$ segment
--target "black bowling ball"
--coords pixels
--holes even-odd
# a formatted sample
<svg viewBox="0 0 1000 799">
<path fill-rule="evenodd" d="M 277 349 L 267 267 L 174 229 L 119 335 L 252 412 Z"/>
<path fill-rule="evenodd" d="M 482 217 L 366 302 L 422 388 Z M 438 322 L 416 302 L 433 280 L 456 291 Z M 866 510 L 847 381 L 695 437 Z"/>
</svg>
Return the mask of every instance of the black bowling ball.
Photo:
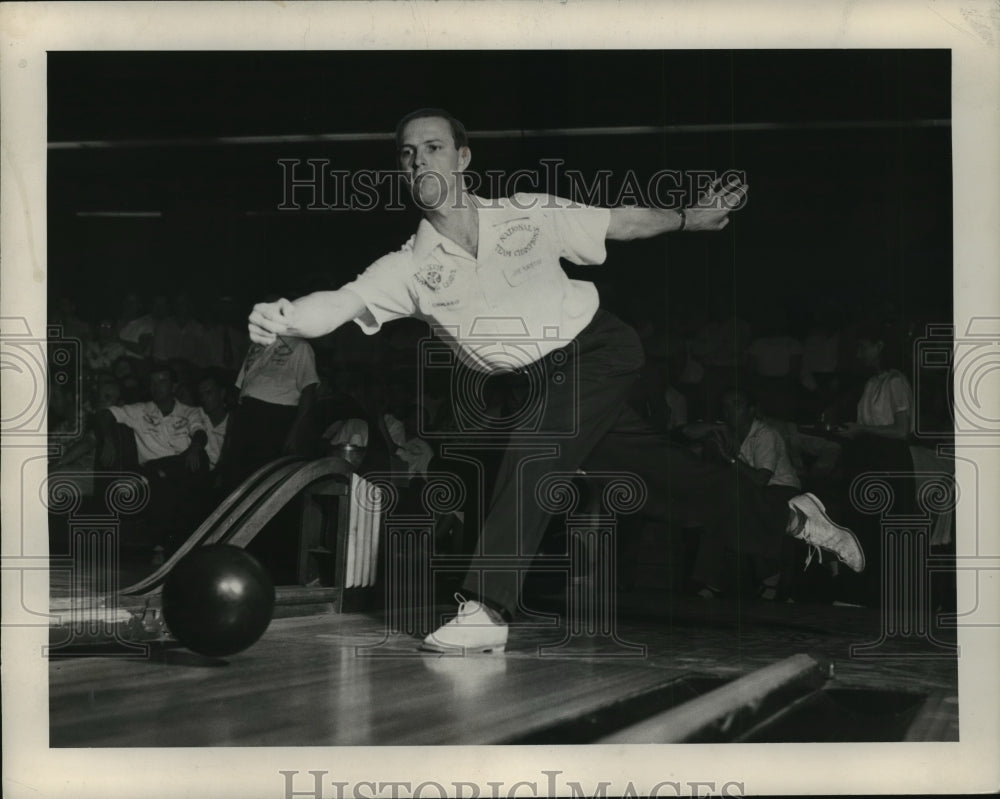
<svg viewBox="0 0 1000 799">
<path fill-rule="evenodd" d="M 183 645 L 199 654 L 215 657 L 230 655 L 243 651 L 256 642 L 266 630 L 272 618 L 275 600 L 275 590 L 269 574 L 254 557 L 241 548 L 225 544 L 213 544 L 197 548 L 178 562 L 165 581 L 162 598 L 164 620 L 171 634 Z"/>
</svg>

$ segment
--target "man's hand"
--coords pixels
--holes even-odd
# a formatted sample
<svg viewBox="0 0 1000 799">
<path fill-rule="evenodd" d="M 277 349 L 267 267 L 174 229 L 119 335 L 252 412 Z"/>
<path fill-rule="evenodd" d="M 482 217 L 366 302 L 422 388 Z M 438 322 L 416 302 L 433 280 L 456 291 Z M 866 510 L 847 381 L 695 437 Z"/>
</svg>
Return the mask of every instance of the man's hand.
<svg viewBox="0 0 1000 799">
<path fill-rule="evenodd" d="M 294 323 L 295 307 L 291 301 L 283 298 L 273 302 L 259 303 L 255 305 L 249 317 L 248 329 L 251 340 L 262 345 L 268 345 L 274 342 L 279 335 L 286 335 Z"/>
<path fill-rule="evenodd" d="M 703 439 L 703 444 L 705 455 L 717 461 L 729 463 L 735 456 L 733 443 L 729 435 L 723 429 L 715 428 Z"/>
<path fill-rule="evenodd" d="M 199 471 L 201 467 L 201 461 L 200 454 L 202 450 L 195 446 L 190 446 L 184 454 L 184 460 L 186 467 L 190 472 L 194 473 Z"/>
<path fill-rule="evenodd" d="M 685 209 L 685 231 L 715 231 L 723 229 L 729 222 L 728 217 L 731 211 L 738 209 L 745 203 L 749 186 L 735 179 L 724 184 L 719 180 L 706 192 L 701 196 L 693 207 Z"/>
<path fill-rule="evenodd" d="M 109 439 L 105 439 L 98 454 L 97 461 L 98 466 L 105 469 L 109 469 L 114 465 L 117 455 L 116 448 L 114 442 Z"/>
<path fill-rule="evenodd" d="M 863 431 L 864 433 L 865 426 L 856 422 L 845 422 L 839 429 L 835 430 L 836 434 L 848 439 L 856 439 Z"/>
</svg>

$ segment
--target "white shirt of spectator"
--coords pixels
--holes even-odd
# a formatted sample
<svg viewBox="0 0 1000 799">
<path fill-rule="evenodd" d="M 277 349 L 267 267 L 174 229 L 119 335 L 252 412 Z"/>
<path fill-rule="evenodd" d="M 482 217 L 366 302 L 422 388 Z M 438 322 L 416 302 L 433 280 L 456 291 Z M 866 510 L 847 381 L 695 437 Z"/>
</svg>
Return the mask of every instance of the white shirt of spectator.
<svg viewBox="0 0 1000 799">
<path fill-rule="evenodd" d="M 390 438 L 396 447 L 394 454 L 406 463 L 410 475 L 426 475 L 429 465 L 434 453 L 429 444 L 417 437 L 406 439 L 405 424 L 390 414 L 385 414 L 383 418 Z M 368 424 L 366 420 L 355 418 L 335 421 L 321 436 L 328 440 L 331 446 L 348 445 L 366 447 L 368 443 Z"/>
<path fill-rule="evenodd" d="M 517 194 L 510 198 L 491 200 L 471 198 L 478 206 L 478 256 L 474 257 L 439 232 L 426 220 L 421 221 L 415 235 L 399 250 L 381 258 L 346 287 L 363 299 L 367 309 L 356 321 L 365 332 L 372 335 L 387 321 L 412 316 L 425 320 L 467 365 L 484 372 L 508 371 L 528 364 L 565 345 L 590 323 L 599 305 L 597 289 L 590 281 L 570 280 L 559 263 L 560 257 L 579 265 L 603 263 L 606 257 L 605 238 L 610 219 L 610 210 L 590 207 L 547 195 Z"/>
<path fill-rule="evenodd" d="M 139 465 L 150 461 L 183 453 L 191 445 L 191 435 L 198 430 L 204 430 L 201 410 L 175 400 L 173 409 L 166 417 L 153 401 L 119 406 L 113 406 L 108 409 L 119 423 L 127 425 L 135 432 Z"/>
<path fill-rule="evenodd" d="M 783 439 L 779 432 L 765 423 L 755 419 L 740 448 L 739 459 L 753 468 L 766 469 L 773 473 L 767 485 L 772 486 L 788 486 L 800 489 L 801 483 L 793 467 Z"/>
<path fill-rule="evenodd" d="M 893 425 L 895 413 L 912 410 L 914 402 L 912 392 L 909 383 L 903 374 L 897 370 L 888 370 L 868 379 L 857 407 L 857 421 L 862 425 L 881 426 Z"/>
<path fill-rule="evenodd" d="M 297 406 L 302 392 L 307 386 L 319 383 L 319 377 L 315 365 L 315 357 L 311 347 L 304 339 L 282 336 L 267 346 L 252 345 L 246 356 L 234 383 L 240 390 L 240 397 L 250 397 L 268 403 L 287 406 Z"/>
<path fill-rule="evenodd" d="M 199 407 L 202 427 L 205 431 L 207 436 L 206 453 L 208 457 L 210 469 L 214 469 L 219 459 L 224 442 L 228 425 L 229 413 L 217 426 L 212 423 L 210 418 L 204 410 Z"/>
<path fill-rule="evenodd" d="M 144 335 L 153 336 L 155 332 L 155 319 L 150 315 L 146 315 L 129 321 L 122 326 L 119 331 L 118 336 L 121 341 L 130 343 L 136 345 L 140 344 L 140 340 Z M 130 351 L 126 353 L 129 357 L 138 358 L 142 358 L 142 354 L 134 353 Z"/>
</svg>

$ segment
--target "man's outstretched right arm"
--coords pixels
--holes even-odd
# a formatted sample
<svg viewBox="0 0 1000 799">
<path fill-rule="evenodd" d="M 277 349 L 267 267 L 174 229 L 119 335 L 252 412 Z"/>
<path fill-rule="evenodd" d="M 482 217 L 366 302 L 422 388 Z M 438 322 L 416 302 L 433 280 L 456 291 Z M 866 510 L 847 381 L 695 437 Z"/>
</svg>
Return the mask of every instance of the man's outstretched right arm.
<svg viewBox="0 0 1000 799">
<path fill-rule="evenodd" d="M 366 307 L 362 299 L 350 289 L 339 290 L 317 292 L 293 301 L 282 299 L 272 302 L 256 304 L 250 314 L 248 327 L 251 340 L 257 343 L 266 345 L 272 343 L 279 334 L 305 338 L 315 338 L 328 334 L 363 313 Z"/>
</svg>

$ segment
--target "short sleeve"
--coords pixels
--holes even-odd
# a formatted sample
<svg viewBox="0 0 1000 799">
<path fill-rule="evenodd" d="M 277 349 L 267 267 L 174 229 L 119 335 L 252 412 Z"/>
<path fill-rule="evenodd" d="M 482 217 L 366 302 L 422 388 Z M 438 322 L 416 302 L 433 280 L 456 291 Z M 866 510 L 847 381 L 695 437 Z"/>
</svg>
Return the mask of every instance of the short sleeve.
<svg viewBox="0 0 1000 799">
<path fill-rule="evenodd" d="M 307 387 L 320 382 L 315 363 L 315 356 L 310 344 L 303 340 L 299 340 L 294 353 L 295 365 L 295 375 L 296 387 L 300 392 Z"/>
<path fill-rule="evenodd" d="M 559 256 L 575 264 L 582 265 L 602 264 L 606 259 L 606 236 L 610 221 L 610 210 L 586 205 L 566 199 L 548 195 L 521 195 L 516 199 L 523 203 L 532 199 L 539 203 L 552 231 L 559 242 Z"/>
<path fill-rule="evenodd" d="M 776 431 L 766 428 L 756 437 L 752 452 L 753 462 L 752 467 L 760 469 L 765 469 L 773 473 L 776 472 L 783 446 L 780 436 Z"/>
<path fill-rule="evenodd" d="M 134 429 L 142 418 L 145 407 L 143 403 L 134 403 L 129 405 L 119 406 L 112 406 L 108 408 L 118 423 L 123 424 Z"/>
<path fill-rule="evenodd" d="M 912 392 L 908 382 L 904 376 L 900 373 L 894 373 L 888 382 L 887 387 L 887 393 L 890 410 L 894 414 L 900 412 L 912 410 L 913 404 Z"/>
<path fill-rule="evenodd" d="M 207 432 L 208 426 L 206 425 L 207 417 L 200 407 L 189 406 L 178 403 L 182 405 L 183 409 L 183 414 L 188 422 L 188 433 L 192 434 L 200 430 Z"/>
<path fill-rule="evenodd" d="M 366 310 L 354 320 L 368 336 L 375 333 L 386 323 L 393 320 L 417 315 L 418 307 L 409 285 L 411 259 L 406 254 L 394 253 L 377 260 L 354 280 L 342 287 L 355 293 L 365 304 Z"/>
</svg>

